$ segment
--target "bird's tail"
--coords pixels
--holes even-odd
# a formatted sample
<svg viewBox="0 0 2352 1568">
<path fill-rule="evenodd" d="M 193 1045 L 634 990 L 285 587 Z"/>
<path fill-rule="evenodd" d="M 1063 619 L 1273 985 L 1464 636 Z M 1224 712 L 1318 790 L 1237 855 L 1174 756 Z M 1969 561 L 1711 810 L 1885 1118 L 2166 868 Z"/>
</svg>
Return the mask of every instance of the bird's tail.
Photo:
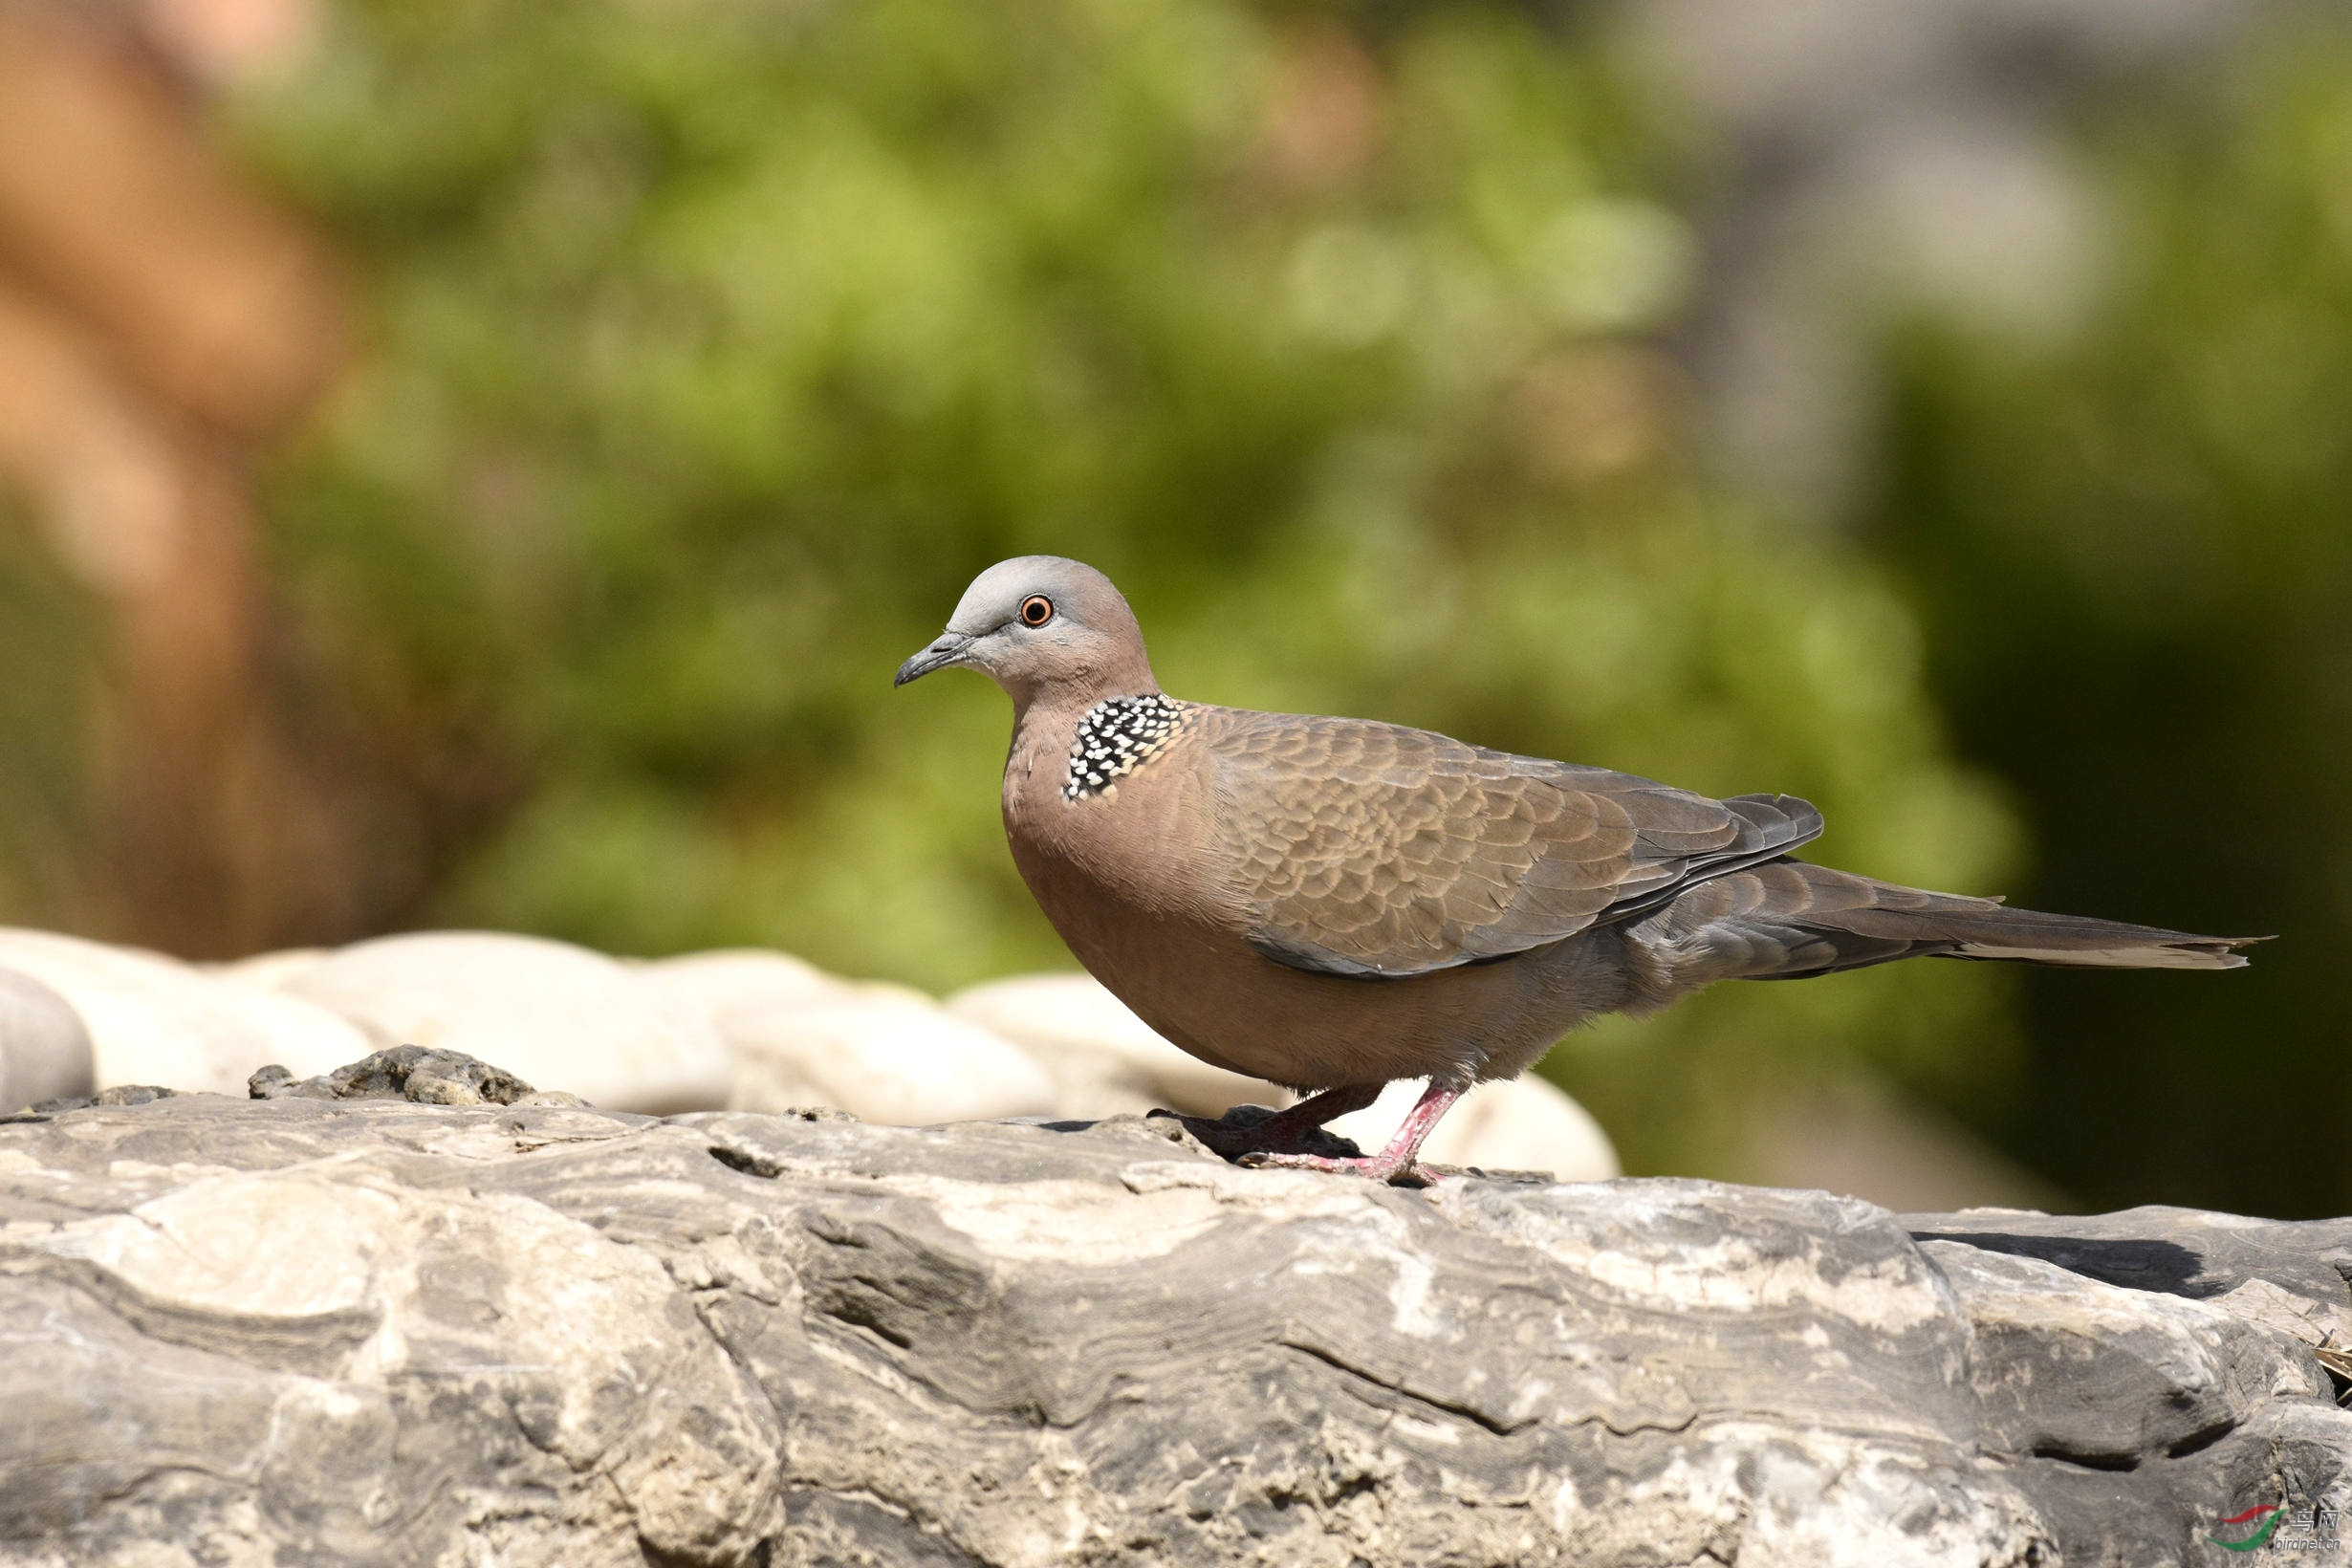
<svg viewBox="0 0 2352 1568">
<path fill-rule="evenodd" d="M 2216 938 L 2105 920 L 2011 908 L 1996 901 L 1909 888 L 1786 858 L 1705 882 L 1628 932 L 1655 954 L 1679 985 L 1731 978 L 1798 978 L 1921 956 L 2089 968 L 2214 969 L 2243 967 L 2248 960 L 2235 950 L 2262 938 Z"/>
</svg>

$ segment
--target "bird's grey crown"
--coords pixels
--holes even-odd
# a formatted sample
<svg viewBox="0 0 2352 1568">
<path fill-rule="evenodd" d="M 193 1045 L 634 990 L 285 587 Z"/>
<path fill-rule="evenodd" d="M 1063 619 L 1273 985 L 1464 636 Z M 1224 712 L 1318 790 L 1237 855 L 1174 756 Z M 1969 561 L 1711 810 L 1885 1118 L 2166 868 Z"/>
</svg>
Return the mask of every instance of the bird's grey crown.
<svg viewBox="0 0 2352 1568">
<path fill-rule="evenodd" d="M 1073 739 L 1063 797 L 1069 803 L 1101 793 L 1119 778 L 1143 766 L 1165 749 L 1182 725 L 1188 705 L 1157 694 L 1111 697 L 1097 704 L 1080 718 Z"/>
</svg>

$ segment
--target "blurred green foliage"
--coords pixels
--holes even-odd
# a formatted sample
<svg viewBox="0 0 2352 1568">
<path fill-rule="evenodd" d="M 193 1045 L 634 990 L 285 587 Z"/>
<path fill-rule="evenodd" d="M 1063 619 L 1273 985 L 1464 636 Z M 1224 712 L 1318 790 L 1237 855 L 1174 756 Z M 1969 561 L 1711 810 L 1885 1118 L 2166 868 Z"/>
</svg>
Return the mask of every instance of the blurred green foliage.
<svg viewBox="0 0 2352 1568">
<path fill-rule="evenodd" d="M 1789 790 L 1828 813 L 1823 859 L 1908 882 L 1984 891 L 2017 863 L 2017 834 L 1996 790 L 1954 761 L 1926 684 L 1921 629 L 1897 579 L 1850 541 L 1771 530 L 1700 473 L 1678 375 L 1644 344 L 1684 303 L 1695 256 L 1678 211 L 1686 150 L 1601 37 L 1541 29 L 1520 9 L 1473 4 L 1307 10 L 1201 0 L 367 0 L 338 8 L 323 59 L 239 113 L 252 156 L 341 237 L 367 302 L 362 362 L 265 497 L 285 622 L 274 654 L 306 725 L 404 803 L 379 835 L 376 926 L 491 924 L 646 953 L 751 942 L 936 988 L 1069 960 L 1012 873 L 995 813 L 1007 705 L 969 677 L 889 690 L 898 660 L 933 635 L 970 575 L 1004 555 L 1051 550 L 1100 564 L 1130 593 L 1170 690 L 1210 702 L 1372 715 L 1721 792 Z M 1655 1019 L 1580 1034 L 1548 1066 L 1602 1118 L 1635 1168 L 1739 1175 L 1758 1096 L 1864 1072 L 1994 1116 L 2014 1061 L 2010 975 L 1978 966 L 1903 965 L 1805 986 L 1723 988 Z M 56 919 L 86 721 L 76 696 L 96 658 L 72 594 L 23 529 L 0 560 L 1 914 Z"/>
<path fill-rule="evenodd" d="M 1919 323 L 1893 345 L 1900 381 L 1876 526 L 1928 612 L 1935 681 L 1970 753 L 2014 780 L 2030 802 L 2040 861 L 2036 902 L 2201 929 L 2283 934 L 2236 977 L 2031 975 L 2027 989 L 2035 1094 L 1984 1122 L 2015 1152 L 2096 1204 L 2180 1201 L 2264 1213 L 2341 1213 L 2352 1208 L 2352 1173 L 2329 1111 L 2347 1039 L 2342 955 L 2352 945 L 2352 40 L 2340 26 L 2300 18 L 2259 38 L 2231 72 L 2105 107 L 2085 130 L 2084 154 L 2107 203 L 2111 284 L 2102 310 L 2072 340 L 2037 349 Z"/>
<path fill-rule="evenodd" d="M 340 238 L 368 312 L 359 366 L 265 496 L 283 621 L 271 651 L 290 728 L 375 834 L 350 898 L 368 926 L 504 925 L 645 953 L 752 942 L 935 988 L 1069 960 L 1011 872 L 995 813 L 1006 704 L 972 677 L 887 687 L 981 566 L 1033 549 L 1092 559 L 1130 592 L 1170 689 L 1208 701 L 1373 715 L 1717 791 L 1791 790 L 1825 809 L 1822 860 L 1903 881 L 2203 930 L 2283 933 L 2242 975 L 2084 974 L 1906 964 L 1802 986 L 1722 988 L 1656 1018 L 1580 1033 L 1546 1067 L 1601 1116 L 1635 1169 L 1753 1175 L 1744 1140 L 1780 1097 L 1879 1078 L 1958 1114 L 2077 1198 L 2103 1207 L 2158 1199 L 2287 1215 L 2352 1210 L 2352 1171 L 2328 1129 L 2352 923 L 2352 38 L 2308 15 L 2261 27 L 2235 63 L 2079 108 L 2080 167 L 2101 213 L 2097 304 L 2072 333 L 2036 342 L 1949 318 L 1902 322 L 1882 344 L 1893 396 L 1874 461 L 1884 482 L 1854 531 L 1770 522 L 1708 475 L 1681 377 L 1654 348 L 1693 288 L 1696 149 L 1604 33 L 1539 24 L 1512 5 L 707 0 L 353 0 L 315 68 L 237 109 L 244 146 Z M 111 850 L 89 782 L 108 749 L 104 625 L 32 520 L 0 525 L 0 921 L 85 922 L 88 860 Z"/>
<path fill-rule="evenodd" d="M 1515 749 L 1612 764 L 1720 793 L 1777 787 L 1821 804 L 1838 863 L 1931 885 L 1980 889 L 2014 858 L 2012 821 L 1991 789 L 1952 764 L 1923 684 L 1919 627 L 1885 574 L 1832 539 L 1792 546 L 1690 473 L 1678 379 L 1641 344 L 1682 303 L 1693 256 L 1674 206 L 1677 144 L 1596 39 L 1542 32 L 1518 10 L 1474 5 L 1302 11 L 1201 0 L 882 0 L 849 8 L 770 0 L 602 0 L 553 9 L 511 0 L 380 0 L 346 9 L 324 68 L 248 112 L 250 142 L 359 257 L 374 313 L 365 365 L 273 487 L 270 512 L 303 657 L 364 729 L 403 737 L 416 780 L 511 780 L 486 828 L 453 834 L 414 921 L 513 926 L 642 953 L 753 942 L 936 988 L 1069 960 L 1012 873 L 994 811 L 1006 704 L 969 679 L 889 691 L 895 663 L 933 634 L 970 574 L 1004 555 L 1050 550 L 1100 564 L 1131 594 L 1168 687 L 1200 700 L 1383 716 Z M 1899 966 L 1819 986 L 1732 988 L 1649 1023 L 1605 1025 L 1553 1058 L 1642 1166 L 1736 1172 L 1739 1129 L 1759 1088 L 1872 1067 L 1960 1103 L 2002 1081 L 2007 985 L 1973 966 Z"/>
<path fill-rule="evenodd" d="M 72 908 L 76 854 L 88 837 L 86 786 L 91 720 L 87 700 L 88 676 L 98 664 L 94 620 L 41 531 L 0 496 L 0 920 L 66 911 Z"/>
</svg>

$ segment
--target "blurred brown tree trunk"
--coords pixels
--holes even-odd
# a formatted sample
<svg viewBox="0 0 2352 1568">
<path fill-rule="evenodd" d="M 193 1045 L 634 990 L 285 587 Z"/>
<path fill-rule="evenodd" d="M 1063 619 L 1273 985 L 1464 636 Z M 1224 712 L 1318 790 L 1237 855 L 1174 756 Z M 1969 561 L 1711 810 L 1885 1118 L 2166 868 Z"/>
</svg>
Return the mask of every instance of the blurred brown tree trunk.
<svg viewBox="0 0 2352 1568">
<path fill-rule="evenodd" d="M 0 0 L 0 480 L 28 499 L 65 564 L 104 608 L 112 655 L 98 755 L 100 834 L 76 924 L 189 955 L 234 954 L 333 925 L 342 852 L 334 811 L 295 762 L 274 719 L 264 658 L 268 605 L 249 486 L 252 456 L 313 403 L 342 355 L 339 291 L 325 249 L 300 223 L 250 187 L 209 143 L 201 99 L 128 13 Z"/>
</svg>

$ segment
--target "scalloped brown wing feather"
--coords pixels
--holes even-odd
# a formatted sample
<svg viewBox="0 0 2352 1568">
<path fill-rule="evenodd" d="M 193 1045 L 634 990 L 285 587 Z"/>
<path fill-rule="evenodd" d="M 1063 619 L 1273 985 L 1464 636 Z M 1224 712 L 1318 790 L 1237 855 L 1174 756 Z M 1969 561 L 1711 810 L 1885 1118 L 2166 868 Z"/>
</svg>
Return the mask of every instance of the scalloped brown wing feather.
<svg viewBox="0 0 2352 1568">
<path fill-rule="evenodd" d="M 1217 834 L 1252 923 L 1248 938 L 1261 953 L 1296 968 L 1343 975 L 1403 977 L 1513 955 L 1654 908 L 1695 882 L 1771 859 L 1819 834 L 1821 818 L 1807 803 L 1779 795 L 1718 801 L 1630 775 L 1480 749 L 1430 732 L 1365 721 L 1208 708 L 1195 711 L 1193 729 L 1211 758 Z"/>
</svg>

